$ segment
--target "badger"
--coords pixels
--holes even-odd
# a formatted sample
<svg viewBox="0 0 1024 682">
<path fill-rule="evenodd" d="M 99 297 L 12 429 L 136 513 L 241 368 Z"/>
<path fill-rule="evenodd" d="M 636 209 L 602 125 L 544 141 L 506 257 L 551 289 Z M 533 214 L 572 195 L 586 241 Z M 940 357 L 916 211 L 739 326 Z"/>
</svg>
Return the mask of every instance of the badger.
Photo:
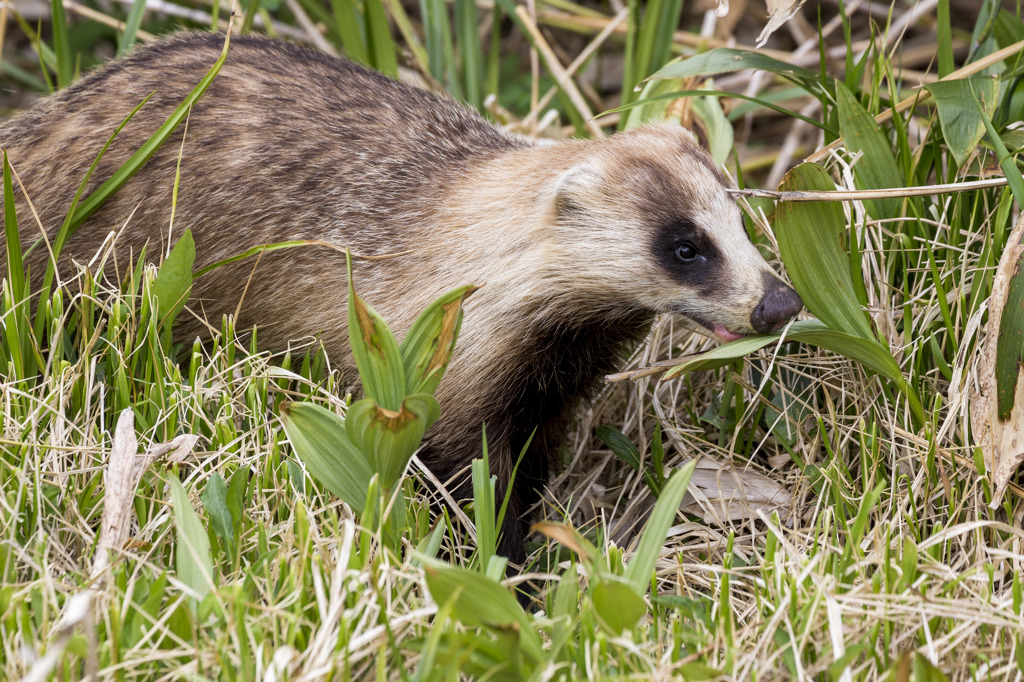
<svg viewBox="0 0 1024 682">
<path fill-rule="evenodd" d="M 483 285 L 465 304 L 463 329 L 446 375 L 437 392 L 443 415 L 427 435 L 420 457 L 435 477 L 466 493 L 468 464 L 481 453 L 482 427 L 486 433 L 497 500 L 510 496 L 499 549 L 517 563 L 524 559 L 525 513 L 532 505 L 577 411 L 596 394 L 605 375 L 618 369 L 660 313 L 678 313 L 725 341 L 778 328 L 801 310 L 801 298 L 776 276 L 750 240 L 720 170 L 689 133 L 678 126 L 654 125 L 596 140 L 576 140 L 543 147 L 509 134 L 454 101 L 390 79 L 353 63 L 265 37 L 233 37 L 226 63 L 177 133 L 77 231 L 62 252 L 62 264 L 91 257 L 113 230 L 122 268 L 148 244 L 148 254 L 162 252 L 188 228 L 196 239 L 197 269 L 260 245 L 295 240 L 319 240 L 371 258 L 356 262 L 355 286 L 401 337 L 428 302 L 459 285 Z M 87 192 L 106 180 L 153 133 L 217 60 L 225 37 L 189 31 L 141 48 L 109 64 L 1 126 L 0 139 L 44 228 L 53 239 L 89 166 L 117 125 L 146 97 L 153 96 L 120 132 L 96 169 Z M 344 257 L 337 249 L 305 247 L 266 253 L 260 258 L 221 267 L 197 279 L 179 336 L 204 333 L 200 319 L 237 313 L 236 329 L 257 328 L 262 349 L 283 350 L 295 339 L 315 336 L 338 366 L 353 368 L 346 329 L 347 281 Z M 16 186 L 23 245 L 40 236 L 25 196 Z M 38 247 L 25 262 L 40 273 L 48 254 Z M 180 155 L 180 184 L 172 223 L 172 194 Z M 529 440 L 529 448 L 513 479 L 517 457 Z"/>
</svg>

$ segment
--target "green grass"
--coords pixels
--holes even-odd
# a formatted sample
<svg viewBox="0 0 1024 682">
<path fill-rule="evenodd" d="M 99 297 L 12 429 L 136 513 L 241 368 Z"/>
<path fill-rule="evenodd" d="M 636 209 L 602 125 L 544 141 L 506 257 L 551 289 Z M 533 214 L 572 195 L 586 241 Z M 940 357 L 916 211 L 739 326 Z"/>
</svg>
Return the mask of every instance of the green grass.
<svg viewBox="0 0 1024 682">
<path fill-rule="evenodd" d="M 660 382 L 651 362 L 706 352 L 710 346 L 671 317 L 661 318 L 628 367 L 638 379 L 611 383 L 569 441 L 563 469 L 546 490 L 528 573 L 515 576 L 495 554 L 494 488 L 482 463 L 475 465 L 474 502 L 464 509 L 430 506 L 433 484 L 414 460 L 402 477 L 410 440 L 391 447 L 405 459 L 368 473 L 355 497 L 294 448 L 281 425 L 282 405 L 311 403 L 355 421 L 373 413 L 344 394 L 329 360 L 313 346 L 278 355 L 258 352 L 258 330 L 238 330 L 225 318 L 205 345 L 172 338 L 171 324 L 191 278 L 188 240 L 157 266 L 139 262 L 117 280 L 84 268 L 58 286 L 21 268 L 13 204 L 4 207 L 7 262 L 0 299 L 0 676 L 77 679 L 94 672 L 101 678 L 334 679 L 791 679 L 998 680 L 1024 674 L 1022 489 L 1014 484 L 990 509 L 997 484 L 989 454 L 977 445 L 976 386 L 984 383 L 989 298 L 1021 204 L 1015 153 L 1024 141 L 1012 124 L 1022 118 L 1019 53 L 993 63 L 973 81 L 929 86 L 930 100 L 876 125 L 872 119 L 913 93 L 899 73 L 901 44 L 847 60 L 847 74 L 794 71 L 749 55 L 768 75 L 761 91 L 724 112 L 694 106 L 695 124 L 712 133 L 737 111 L 750 113 L 755 130 L 793 131 L 811 111 L 823 136 L 788 165 L 843 136 L 844 150 L 788 175 L 784 189 L 889 187 L 954 182 L 997 166 L 1014 178 L 1009 187 L 947 195 L 808 205 L 752 200 L 748 227 L 767 257 L 784 256 L 786 270 L 828 332 L 805 322 L 800 343 L 715 351 Z M 412 17 L 396 2 L 299 4 L 324 27 L 327 42 L 389 72 L 406 47 L 410 65 L 479 108 L 490 91 L 513 116 L 529 112 L 529 77 L 499 69 L 496 61 L 530 47 L 505 6 L 424 2 Z M 621 94 L 691 46 L 672 42 L 679 3 L 630 4 L 631 30 L 600 48 L 626 65 Z M 985 1 L 976 23 L 938 41 L 937 75 L 980 61 L 1024 36 L 1020 15 Z M 24 26 L 38 54 L 31 82 L 65 84 L 92 55 L 79 24 L 56 22 L 52 34 Z M 437 386 L 410 380 L 411 343 L 398 347 L 367 392 L 391 409 Z M 666 68 L 666 87 L 646 90 L 652 95 L 698 87 L 677 79 L 720 74 L 713 88 L 731 86 L 716 52 Z M 760 186 L 753 147 L 786 154 L 777 132 L 768 141 L 739 142 L 727 164 L 743 186 Z M 245 20 L 274 19 L 277 32 L 297 24 L 290 9 L 253 2 L 245 5 Z M 121 478 L 109 464 L 115 456 L 163 452 L 171 442 L 182 447 Z M 576 17 L 584 34 L 604 8 L 563 2 L 537 5 Z M 125 538 L 109 544 L 102 520 L 121 504 Z M 1021 354 L 1004 345 L 999 375 L 1012 381 Z M 664 102 L 636 95 L 634 113 L 665 116 Z M 123 46 L 153 27 L 132 11 Z M 829 45 L 865 38 L 848 23 Z M 602 110 L 630 102 L 597 90 Z M 843 290 L 822 283 L 827 269 L 842 273 Z M 949 24 L 950 2 L 942 1 L 932 23 Z M 835 237 L 813 242 L 817 226 Z"/>
</svg>

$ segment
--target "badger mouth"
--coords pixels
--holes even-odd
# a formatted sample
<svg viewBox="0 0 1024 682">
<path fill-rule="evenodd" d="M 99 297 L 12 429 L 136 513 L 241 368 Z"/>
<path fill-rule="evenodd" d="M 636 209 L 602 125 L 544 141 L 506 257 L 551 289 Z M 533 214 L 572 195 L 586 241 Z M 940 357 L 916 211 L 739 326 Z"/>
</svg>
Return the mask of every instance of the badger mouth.
<svg viewBox="0 0 1024 682">
<path fill-rule="evenodd" d="M 721 343 L 726 343 L 738 340 L 745 337 L 745 334 L 731 331 L 721 324 L 711 322 L 706 319 L 688 312 L 679 311 L 684 317 L 705 329 L 698 329 L 691 327 L 693 331 L 707 335 L 705 331 L 710 331 L 713 336 Z"/>
</svg>

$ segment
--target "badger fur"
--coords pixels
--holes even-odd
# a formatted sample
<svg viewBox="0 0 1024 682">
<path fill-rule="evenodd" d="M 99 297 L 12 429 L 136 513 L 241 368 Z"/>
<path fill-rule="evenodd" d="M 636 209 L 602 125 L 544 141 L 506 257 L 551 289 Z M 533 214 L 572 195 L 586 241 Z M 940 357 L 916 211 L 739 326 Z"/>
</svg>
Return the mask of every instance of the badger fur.
<svg viewBox="0 0 1024 682">
<path fill-rule="evenodd" d="M 174 222 L 169 228 L 173 185 L 183 133 L 182 129 L 74 235 L 61 256 L 84 261 L 116 230 L 116 252 L 122 267 L 148 243 L 153 255 L 191 228 L 196 243 L 197 269 L 260 244 L 318 238 L 365 256 L 403 255 L 356 263 L 355 286 L 401 336 L 432 299 L 461 284 L 486 285 L 467 300 L 461 338 L 438 394 L 443 416 L 429 434 L 421 458 L 439 480 L 465 481 L 467 465 L 481 452 L 481 427 L 485 424 L 499 501 L 504 496 L 518 453 L 534 431 L 532 445 L 516 476 L 500 548 L 514 559 L 523 559 L 524 515 L 576 411 L 641 340 L 656 313 L 678 312 L 726 339 L 779 326 L 800 310 L 800 298 L 776 278 L 749 239 L 722 177 L 708 155 L 679 126 L 646 127 L 599 141 L 574 141 L 542 148 L 510 135 L 450 100 L 399 83 L 352 63 L 267 38 L 235 37 L 221 72 L 189 115 Z M 88 167 L 119 122 L 149 94 L 156 93 L 116 138 L 94 175 L 89 191 L 106 179 L 148 138 L 210 68 L 222 50 L 223 36 L 188 32 L 140 49 L 92 74 L 0 127 L 0 139 L 51 239 L 56 232 Z M 237 329 L 258 326 L 261 346 L 281 350 L 292 340 L 316 336 L 336 363 L 352 368 L 346 330 L 346 278 L 343 255 L 333 249 L 304 247 L 271 253 L 216 270 L 197 279 L 179 338 L 202 333 L 201 316 L 214 321 L 238 310 Z M 15 188 L 25 245 L 39 236 L 24 196 Z M 46 249 L 37 248 L 27 262 L 41 273 Z"/>
</svg>

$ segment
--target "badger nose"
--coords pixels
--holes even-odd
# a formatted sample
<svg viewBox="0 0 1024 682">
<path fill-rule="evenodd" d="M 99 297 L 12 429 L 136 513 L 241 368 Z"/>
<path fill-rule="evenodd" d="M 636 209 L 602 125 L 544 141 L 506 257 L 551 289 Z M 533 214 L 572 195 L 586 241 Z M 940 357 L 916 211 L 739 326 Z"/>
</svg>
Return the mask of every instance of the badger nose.
<svg viewBox="0 0 1024 682">
<path fill-rule="evenodd" d="M 800 296 L 792 289 L 770 275 L 765 275 L 765 293 L 762 299 L 751 315 L 751 324 L 758 333 L 768 333 L 782 326 L 800 311 L 803 306 Z"/>
</svg>

